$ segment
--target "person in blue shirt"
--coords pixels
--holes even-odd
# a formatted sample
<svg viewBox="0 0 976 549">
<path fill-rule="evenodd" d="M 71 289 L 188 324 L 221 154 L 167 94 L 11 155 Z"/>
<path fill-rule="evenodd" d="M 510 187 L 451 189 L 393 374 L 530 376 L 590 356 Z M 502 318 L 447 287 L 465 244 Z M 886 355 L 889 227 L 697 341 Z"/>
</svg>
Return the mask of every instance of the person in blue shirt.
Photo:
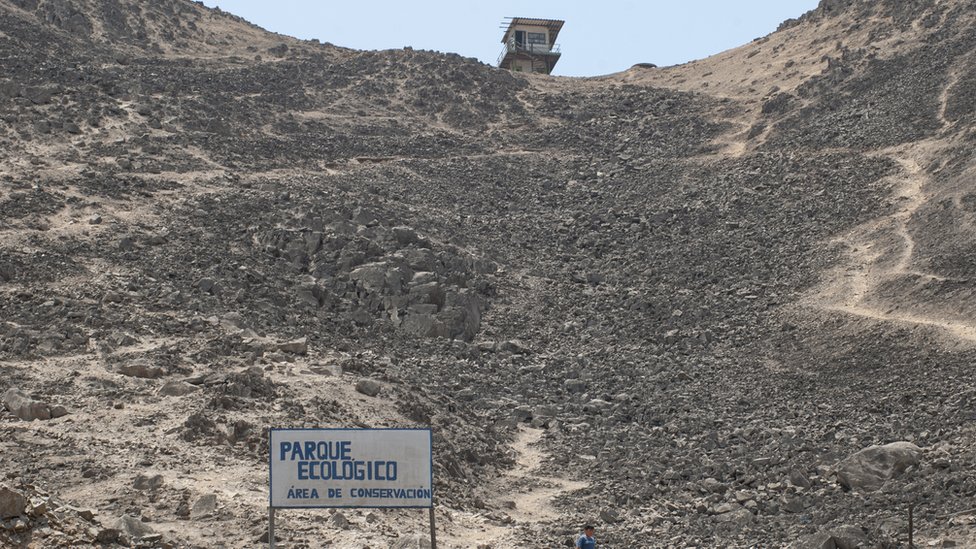
<svg viewBox="0 0 976 549">
<path fill-rule="evenodd" d="M 596 542 L 594 536 L 594 527 L 591 525 L 585 525 L 582 534 L 578 537 L 575 546 L 578 549 L 596 549 Z"/>
</svg>

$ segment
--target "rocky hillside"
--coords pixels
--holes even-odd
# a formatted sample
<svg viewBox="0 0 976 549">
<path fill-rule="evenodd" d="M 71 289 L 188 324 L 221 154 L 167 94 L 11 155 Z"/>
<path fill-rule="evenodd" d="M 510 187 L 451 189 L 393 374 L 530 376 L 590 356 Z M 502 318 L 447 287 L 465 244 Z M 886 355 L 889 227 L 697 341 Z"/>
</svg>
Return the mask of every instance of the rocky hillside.
<svg viewBox="0 0 976 549">
<path fill-rule="evenodd" d="M 962 0 L 831 0 L 768 36 L 703 61 L 586 79 L 517 75 L 454 55 L 411 50 L 360 52 L 273 35 L 228 14 L 181 0 L 0 0 L 0 426 L 0 544 L 14 546 L 244 547 L 266 542 L 267 428 L 274 426 L 433 426 L 439 542 L 448 547 L 565 546 L 583 521 L 597 523 L 601 547 L 907 547 L 907 507 L 914 506 L 914 542 L 946 547 L 976 544 L 970 525 L 976 518 L 976 390 L 970 370 L 976 356 L 976 194 L 972 145 L 976 120 L 976 8 Z M 280 547 L 415 547 L 424 529 L 416 511 L 280 512 Z"/>
</svg>

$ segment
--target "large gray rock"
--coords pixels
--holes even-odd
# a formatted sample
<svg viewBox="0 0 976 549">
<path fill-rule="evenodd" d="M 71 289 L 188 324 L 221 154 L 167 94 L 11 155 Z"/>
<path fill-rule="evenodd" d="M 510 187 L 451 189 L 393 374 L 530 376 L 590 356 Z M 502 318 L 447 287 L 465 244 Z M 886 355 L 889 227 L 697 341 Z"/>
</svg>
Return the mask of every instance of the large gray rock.
<svg viewBox="0 0 976 549">
<path fill-rule="evenodd" d="M 133 540 L 137 540 L 152 536 L 156 533 L 150 526 L 143 522 L 138 518 L 126 515 L 120 518 L 118 522 L 115 526 L 115 529 L 126 534 L 129 539 Z"/>
<path fill-rule="evenodd" d="M 284 352 L 303 355 L 308 353 L 308 342 L 307 337 L 302 337 L 297 339 L 281 343 L 278 345 L 278 349 Z"/>
<path fill-rule="evenodd" d="M 27 394 L 20 390 L 15 388 L 11 388 L 4 392 L 2 399 L 3 403 L 7 410 L 21 419 L 26 421 L 39 420 L 47 420 L 52 418 L 51 409 L 47 404 L 34 400 Z"/>
<path fill-rule="evenodd" d="M 356 383 L 355 390 L 360 393 L 371 397 L 375 397 L 381 392 L 382 386 L 378 382 L 368 379 L 363 379 Z"/>
<path fill-rule="evenodd" d="M 0 520 L 23 515 L 26 509 L 27 500 L 22 494 L 4 485 L 0 485 Z"/>
<path fill-rule="evenodd" d="M 215 512 L 217 507 L 217 495 L 212 493 L 200 497 L 194 504 L 190 512 L 191 519 L 196 520 L 212 516 Z"/>
<path fill-rule="evenodd" d="M 178 380 L 172 380 L 167 382 L 159 389 L 158 394 L 162 396 L 183 396 L 192 392 L 198 391 L 200 388 L 184 381 Z"/>
<path fill-rule="evenodd" d="M 372 292 L 382 292 L 387 283 L 387 273 L 390 267 L 386 262 L 376 262 L 363 265 L 350 272 L 349 276 L 350 280 L 354 281 L 361 287 Z"/>
<path fill-rule="evenodd" d="M 125 364 L 120 365 L 117 371 L 121 374 L 127 376 L 148 379 L 155 379 L 163 377 L 164 373 L 163 369 L 152 364 L 147 359 L 137 359 Z"/>
<path fill-rule="evenodd" d="M 138 490 L 158 490 L 164 483 L 163 476 L 158 474 L 150 476 L 145 474 L 140 473 L 135 478 L 133 482 L 133 487 Z"/>
<path fill-rule="evenodd" d="M 919 464 L 922 451 L 919 447 L 909 442 L 902 441 L 880 446 L 872 446 L 862 450 L 840 462 L 835 469 L 840 485 L 846 489 L 860 489 L 866 491 L 874 491 L 880 489 L 887 480 L 897 477 L 910 467 Z"/>
<path fill-rule="evenodd" d="M 336 512 L 330 519 L 329 521 L 332 526 L 345 530 L 350 528 L 351 524 L 346 516 L 341 512 Z"/>
</svg>

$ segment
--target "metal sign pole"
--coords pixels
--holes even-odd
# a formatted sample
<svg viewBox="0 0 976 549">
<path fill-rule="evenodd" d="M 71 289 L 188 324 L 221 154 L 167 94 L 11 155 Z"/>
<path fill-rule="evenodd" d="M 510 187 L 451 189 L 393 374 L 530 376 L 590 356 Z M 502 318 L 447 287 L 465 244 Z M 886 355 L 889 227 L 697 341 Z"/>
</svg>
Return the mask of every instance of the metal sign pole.
<svg viewBox="0 0 976 549">
<path fill-rule="evenodd" d="M 915 549 L 914 540 L 913 533 L 914 535 L 913 513 L 914 509 L 914 504 L 909 504 L 908 509 L 908 537 L 909 549 Z"/>
<path fill-rule="evenodd" d="M 431 549 L 437 549 L 436 538 L 435 512 L 433 501 L 429 509 L 430 532 L 431 542 Z"/>
<path fill-rule="evenodd" d="M 269 506 L 269 527 L 268 531 L 269 539 L 269 549 L 275 549 L 275 509 L 273 506 Z"/>
</svg>

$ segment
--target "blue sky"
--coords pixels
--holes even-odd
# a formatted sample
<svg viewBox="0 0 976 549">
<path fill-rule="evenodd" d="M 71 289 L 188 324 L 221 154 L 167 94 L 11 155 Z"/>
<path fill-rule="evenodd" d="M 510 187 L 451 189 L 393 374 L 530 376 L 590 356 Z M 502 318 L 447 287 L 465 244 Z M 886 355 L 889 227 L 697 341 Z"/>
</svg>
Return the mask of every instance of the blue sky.
<svg viewBox="0 0 976 549">
<path fill-rule="evenodd" d="M 502 47 L 500 24 L 506 16 L 564 19 L 566 23 L 558 38 L 563 54 L 553 74 L 568 76 L 594 76 L 623 70 L 638 62 L 647 62 L 667 66 L 705 57 L 748 42 L 771 32 L 785 19 L 798 16 L 816 7 L 818 0 L 667 0 L 649 1 L 627 0 L 492 0 L 488 1 L 452 0 L 203 0 L 206 5 L 234 13 L 268 30 L 304 39 L 315 39 L 354 49 L 387 49 L 405 47 L 456 53 L 494 65 Z"/>
</svg>

